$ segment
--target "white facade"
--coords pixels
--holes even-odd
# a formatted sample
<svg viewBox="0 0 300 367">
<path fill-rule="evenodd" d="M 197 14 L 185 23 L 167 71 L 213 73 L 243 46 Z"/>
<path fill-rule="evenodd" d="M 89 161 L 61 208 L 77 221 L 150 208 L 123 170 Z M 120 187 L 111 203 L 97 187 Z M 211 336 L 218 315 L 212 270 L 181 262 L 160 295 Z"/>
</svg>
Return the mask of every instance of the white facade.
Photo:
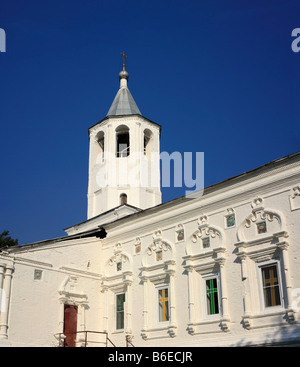
<svg viewBox="0 0 300 367">
<path fill-rule="evenodd" d="M 95 181 L 94 163 L 97 156 L 94 137 L 102 130 L 107 137 L 109 149 L 115 153 L 115 129 L 124 123 L 135 136 L 136 149 L 142 149 L 142 133 L 145 128 L 152 129 L 154 140 L 153 149 L 159 151 L 159 128 L 140 115 L 108 117 L 90 129 L 89 220 L 66 229 L 68 236 L 61 238 L 7 249 L 0 253 L 0 286 L 3 290 L 2 294 L 0 322 L 0 344 L 12 346 L 58 346 L 64 339 L 64 305 L 75 305 L 77 310 L 76 346 L 110 346 L 110 341 L 120 348 L 126 345 L 127 336 L 136 347 L 269 345 L 300 344 L 299 312 L 300 302 L 300 227 L 300 153 L 288 156 L 205 189 L 202 197 L 195 199 L 180 198 L 157 206 L 160 189 L 147 195 L 143 188 L 105 187 L 101 194 L 105 199 L 103 205 L 98 203 L 94 185 Z M 128 204 L 119 205 L 119 194 L 127 193 Z"/>
</svg>

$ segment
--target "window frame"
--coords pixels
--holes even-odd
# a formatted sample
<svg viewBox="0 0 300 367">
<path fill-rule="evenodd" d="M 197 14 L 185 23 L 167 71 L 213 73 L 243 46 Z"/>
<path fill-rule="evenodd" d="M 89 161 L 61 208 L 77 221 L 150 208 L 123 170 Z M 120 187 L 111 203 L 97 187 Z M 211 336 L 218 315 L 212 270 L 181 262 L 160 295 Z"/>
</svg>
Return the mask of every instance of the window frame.
<svg viewBox="0 0 300 367">
<path fill-rule="evenodd" d="M 213 319 L 217 318 L 217 319 L 222 317 L 222 306 L 221 302 L 220 285 L 220 277 L 219 273 L 214 272 L 216 273 L 213 273 L 202 275 L 202 279 L 203 299 L 203 319 Z M 216 279 L 217 283 L 217 289 L 218 307 L 218 311 L 220 312 L 213 314 L 209 314 L 208 311 L 207 302 L 206 281 L 209 280 L 213 280 L 211 279 Z"/>
<path fill-rule="evenodd" d="M 124 292 L 119 292 L 115 294 L 115 330 L 118 332 L 123 332 L 125 329 L 125 316 L 126 298 L 126 292 L 122 291 Z M 123 295 L 124 296 L 123 305 L 123 309 L 122 311 L 118 311 L 118 305 L 117 300 L 119 295 Z M 118 328 L 118 313 L 119 313 L 122 312 L 123 314 L 123 328 Z"/>
<path fill-rule="evenodd" d="M 282 281 L 280 265 L 280 260 L 272 260 L 263 262 L 257 264 L 257 271 L 259 283 L 259 294 L 261 309 L 262 312 L 272 312 L 276 310 L 280 310 L 284 309 L 284 301 L 283 292 Z M 266 306 L 265 302 L 264 291 L 263 280 L 263 276 L 262 269 L 265 268 L 274 266 L 275 265 L 276 267 L 278 280 L 279 292 L 280 301 L 280 305 L 268 306 Z"/>
<path fill-rule="evenodd" d="M 130 154 L 130 132 L 129 128 L 125 125 L 120 125 L 115 131 L 116 150 L 115 154 L 116 158 L 127 158 Z M 120 149 L 121 144 L 127 147 L 121 150 Z M 124 139 L 124 143 L 119 141 Z M 125 153 L 121 154 L 124 151 L 126 151 L 126 155 Z"/>
<path fill-rule="evenodd" d="M 160 325 L 166 325 L 170 323 L 170 289 L 169 284 L 160 284 L 160 285 L 155 287 L 156 295 L 156 316 L 157 324 Z M 162 321 L 160 321 L 159 302 L 160 304 L 159 297 L 159 292 L 160 290 L 164 290 L 167 289 L 168 291 L 168 295 L 167 299 L 168 305 L 168 320 Z"/>
</svg>

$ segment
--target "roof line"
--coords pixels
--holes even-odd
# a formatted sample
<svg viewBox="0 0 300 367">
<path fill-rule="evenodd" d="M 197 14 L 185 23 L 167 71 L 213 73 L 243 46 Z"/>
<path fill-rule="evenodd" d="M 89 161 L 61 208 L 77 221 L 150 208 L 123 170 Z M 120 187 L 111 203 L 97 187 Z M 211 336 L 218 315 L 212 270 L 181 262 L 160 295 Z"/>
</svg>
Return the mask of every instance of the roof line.
<svg viewBox="0 0 300 367">
<path fill-rule="evenodd" d="M 274 160 L 255 168 L 245 172 L 229 178 L 217 183 L 211 185 L 205 188 L 204 189 L 205 194 L 209 194 L 207 191 L 211 192 L 219 186 L 221 186 L 230 181 L 233 181 L 243 177 L 249 175 L 258 171 L 286 160 L 292 159 L 293 157 L 300 156 L 300 151 L 290 154 L 280 158 Z M 139 216 L 151 211 L 163 206 L 167 206 L 173 203 L 178 202 L 186 201 L 190 199 L 183 195 L 179 197 L 157 205 L 146 209 L 144 209 L 139 212 L 130 214 L 128 216 L 117 219 L 116 221 L 105 224 L 105 226 L 110 225 L 114 225 L 123 220 L 128 218 L 129 216 L 133 217 L 139 215 Z M 104 229 L 104 224 L 103 227 Z"/>
<path fill-rule="evenodd" d="M 119 118 L 131 116 L 136 116 L 141 117 L 150 122 L 158 126 L 161 131 L 161 125 L 144 116 L 140 114 L 132 114 L 128 115 L 114 115 L 106 116 L 102 119 L 90 127 L 88 129 L 90 134 L 90 129 L 91 129 L 97 125 L 100 124 L 106 120 L 110 119 L 111 118 Z"/>
<path fill-rule="evenodd" d="M 64 230 L 70 229 L 71 228 L 77 226 L 95 219 L 99 217 L 107 214 L 114 211 L 115 210 L 123 206 L 127 206 L 132 208 L 138 211 L 142 211 L 142 209 L 129 204 L 122 204 L 118 206 L 110 209 L 93 217 L 83 221 L 70 226 L 65 228 Z"/>
<path fill-rule="evenodd" d="M 44 240 L 31 243 L 14 246 L 9 247 L 4 250 L 10 252 L 10 250 L 17 250 L 21 248 L 28 247 L 38 246 L 42 244 L 53 243 L 71 240 L 79 238 L 83 238 L 94 237 L 104 238 L 105 237 L 104 233 L 105 231 L 104 229 L 101 225 L 99 228 L 82 232 L 76 234 L 59 237 L 51 239 Z M 0 251 L 0 255 L 3 249 L 3 247 Z"/>
</svg>

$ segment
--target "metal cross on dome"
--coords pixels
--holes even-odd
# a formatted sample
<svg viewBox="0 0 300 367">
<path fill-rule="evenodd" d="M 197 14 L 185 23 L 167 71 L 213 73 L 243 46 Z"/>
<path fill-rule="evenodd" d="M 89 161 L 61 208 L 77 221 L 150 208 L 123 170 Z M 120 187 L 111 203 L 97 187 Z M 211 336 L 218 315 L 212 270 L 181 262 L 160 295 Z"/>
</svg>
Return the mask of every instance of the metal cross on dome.
<svg viewBox="0 0 300 367">
<path fill-rule="evenodd" d="M 122 52 L 121 52 L 123 64 L 123 71 L 125 71 L 125 64 L 127 56 L 125 55 L 125 51 L 124 51 Z"/>
</svg>

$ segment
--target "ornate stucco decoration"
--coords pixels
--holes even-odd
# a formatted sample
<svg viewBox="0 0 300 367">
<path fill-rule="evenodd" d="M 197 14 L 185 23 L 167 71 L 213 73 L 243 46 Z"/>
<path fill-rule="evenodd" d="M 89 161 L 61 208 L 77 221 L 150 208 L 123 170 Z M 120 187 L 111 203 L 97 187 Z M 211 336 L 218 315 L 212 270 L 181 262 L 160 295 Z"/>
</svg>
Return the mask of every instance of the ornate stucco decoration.
<svg viewBox="0 0 300 367">
<path fill-rule="evenodd" d="M 298 209 L 300 209 L 300 186 L 296 186 L 291 189 L 291 194 L 289 198 L 290 202 L 290 206 L 292 211 Z"/>
<path fill-rule="evenodd" d="M 258 264 L 273 261 L 279 261 L 284 272 L 282 272 L 283 284 L 285 284 L 285 305 L 277 314 L 286 314 L 288 322 L 294 322 L 294 314 L 291 304 L 291 279 L 289 273 L 288 244 L 287 240 L 289 235 L 286 229 L 285 218 L 283 214 L 276 210 L 265 208 L 262 198 L 258 197 L 252 201 L 251 205 L 252 209 L 250 214 L 245 218 L 239 227 L 237 233 L 238 242 L 235 244 L 236 248 L 236 254 L 241 263 L 242 279 L 244 283 L 244 314 L 243 318 L 244 326 L 248 329 L 255 327 L 255 320 L 261 320 L 264 315 L 266 326 L 272 322 L 270 313 L 265 313 L 262 315 L 257 305 L 261 304 L 259 298 L 254 302 L 257 292 L 257 288 L 249 280 L 249 278 L 255 278 Z"/>
<path fill-rule="evenodd" d="M 207 216 L 203 215 L 199 219 L 197 223 L 198 229 L 191 236 L 186 245 L 186 254 L 183 258 L 185 262 L 184 268 L 186 269 L 188 275 L 189 291 L 189 318 L 188 329 L 191 335 L 202 333 L 204 328 L 211 327 L 217 332 L 221 330 L 227 332 L 230 328 L 230 321 L 226 283 L 226 265 L 227 253 L 225 245 L 225 236 L 223 230 L 215 226 L 210 225 Z M 199 287 L 201 287 L 203 276 L 213 273 L 218 275 L 220 282 L 220 299 L 222 311 L 218 317 L 209 321 L 205 319 L 203 314 L 195 311 L 195 300 Z M 203 309 L 203 306 L 198 305 L 198 307 Z"/>
</svg>

